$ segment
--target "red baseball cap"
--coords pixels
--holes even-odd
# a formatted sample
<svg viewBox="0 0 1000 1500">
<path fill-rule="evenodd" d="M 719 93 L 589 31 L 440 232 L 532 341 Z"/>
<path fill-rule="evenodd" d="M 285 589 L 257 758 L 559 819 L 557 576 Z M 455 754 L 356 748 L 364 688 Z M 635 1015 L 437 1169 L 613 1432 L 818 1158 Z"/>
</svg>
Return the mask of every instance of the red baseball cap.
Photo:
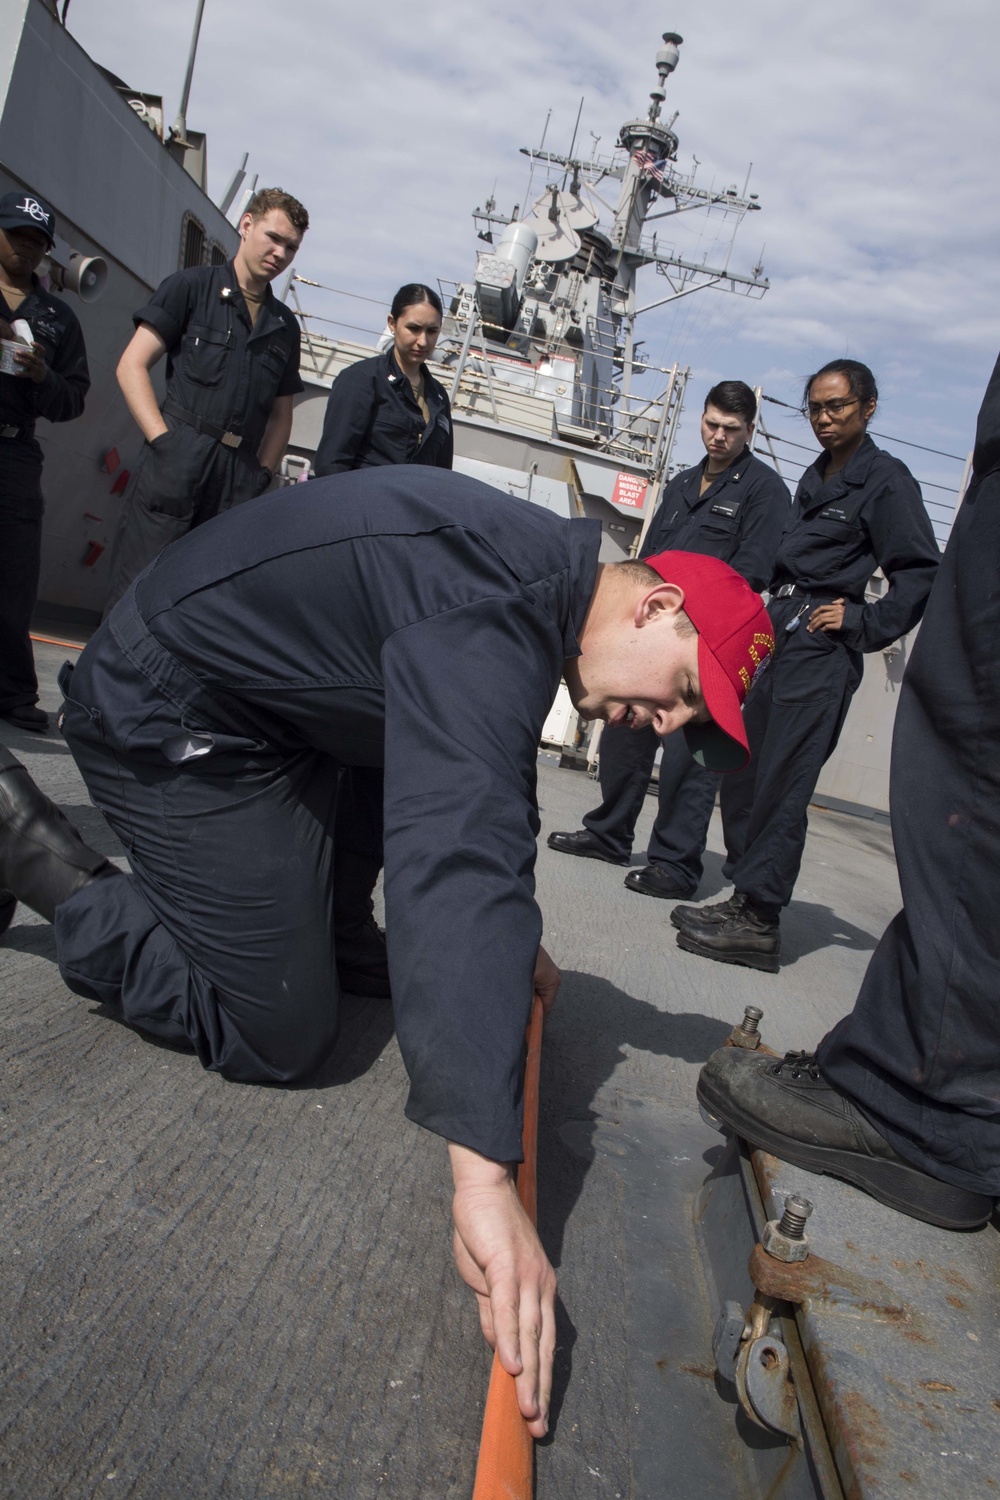
<svg viewBox="0 0 1000 1500">
<path fill-rule="evenodd" d="M 700 686 L 712 723 L 688 723 L 684 730 L 693 758 L 709 769 L 719 771 L 740 770 L 751 759 L 741 709 L 757 672 L 774 650 L 774 629 L 762 600 L 741 575 L 719 559 L 682 551 L 668 551 L 641 559 L 665 580 L 684 590 L 684 609 L 699 634 L 698 657 Z"/>
</svg>

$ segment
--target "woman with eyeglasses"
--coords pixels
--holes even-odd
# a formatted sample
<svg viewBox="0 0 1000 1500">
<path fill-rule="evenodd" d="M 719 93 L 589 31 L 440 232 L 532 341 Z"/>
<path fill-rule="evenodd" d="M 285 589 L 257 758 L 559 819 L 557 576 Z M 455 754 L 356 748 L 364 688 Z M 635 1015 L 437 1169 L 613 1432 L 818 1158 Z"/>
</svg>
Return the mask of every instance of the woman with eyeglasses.
<svg viewBox="0 0 1000 1500">
<path fill-rule="evenodd" d="M 918 624 L 941 556 L 918 485 L 903 463 L 877 447 L 867 433 L 879 396 L 872 371 L 860 362 L 841 358 L 825 365 L 805 383 L 804 411 L 823 452 L 801 477 L 771 583 L 769 610 L 775 633 L 775 652 L 749 699 L 744 713 L 752 757 L 746 770 L 722 777 L 721 795 L 728 842 L 726 872 L 736 888 L 728 900 L 710 907 L 676 907 L 672 913 L 680 947 L 703 956 L 777 973 L 780 953 L 779 916 L 791 899 L 805 843 L 808 807 L 823 765 L 834 750 L 863 671 L 862 653 L 882 650 Z M 882 596 L 866 602 L 866 586 L 879 568 L 889 584 Z"/>
</svg>

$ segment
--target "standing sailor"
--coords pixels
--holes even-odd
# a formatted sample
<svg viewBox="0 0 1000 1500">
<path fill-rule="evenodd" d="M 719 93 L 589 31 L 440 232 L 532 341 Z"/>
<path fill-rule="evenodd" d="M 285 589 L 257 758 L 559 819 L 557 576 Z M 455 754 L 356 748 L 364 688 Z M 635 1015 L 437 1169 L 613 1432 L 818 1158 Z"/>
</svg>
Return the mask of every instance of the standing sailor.
<svg viewBox="0 0 1000 1500">
<path fill-rule="evenodd" d="M 167 277 L 147 304 L 132 316 L 137 328 L 118 365 L 118 381 L 146 442 L 127 492 L 111 559 L 108 610 L 166 545 L 218 513 L 266 490 L 284 453 L 291 430 L 293 396 L 304 388 L 299 375 L 299 328 L 293 313 L 275 299 L 269 284 L 290 265 L 308 226 L 308 213 L 298 201 L 278 188 L 256 192 L 239 222 L 240 245 L 233 262 L 222 266 L 194 267 Z M 167 355 L 167 398 L 160 409 L 149 373 Z"/>
<path fill-rule="evenodd" d="M 440 335 L 443 312 L 439 295 L 422 283 L 401 286 L 393 300 L 386 327 L 392 343 L 382 353 L 347 367 L 334 381 L 328 399 L 322 435 L 315 461 L 315 473 L 322 476 L 375 465 L 416 463 L 451 469 L 453 457 L 453 439 L 449 398 L 443 386 L 425 369 Z"/>
<path fill-rule="evenodd" d="M 747 706 L 747 728 L 754 759 L 750 768 L 724 780 L 721 796 L 728 857 L 725 871 L 736 887 L 729 900 L 704 909 L 677 907 L 672 914 L 680 947 L 702 956 L 776 973 L 780 963 L 779 913 L 791 899 L 805 844 L 808 808 L 823 765 L 834 750 L 863 669 L 862 653 L 882 650 L 919 623 L 939 562 L 940 552 L 916 481 L 900 461 L 877 448 L 867 433 L 878 395 L 872 372 L 862 363 L 847 359 L 831 361 L 807 382 L 804 396 L 809 419 L 824 454 L 801 476 L 790 525 L 779 548 L 769 608 L 776 636 L 775 658 Z M 876 568 L 881 568 L 890 587 L 877 602 L 865 603 L 865 588 Z"/>
<path fill-rule="evenodd" d="M 90 381 L 82 332 L 75 316 L 66 303 L 42 289 L 35 270 L 54 242 L 55 220 L 51 206 L 31 192 L 11 192 L 0 198 L 0 337 L 12 339 L 12 320 L 23 320 L 30 326 L 33 342 L 12 353 L 19 373 L 0 373 L 0 716 L 20 728 L 44 733 L 48 726 L 48 715 L 37 706 L 38 689 L 29 632 L 39 581 L 44 502 L 41 488 L 42 450 L 34 434 L 37 417 L 60 423 L 80 416 Z"/>
<path fill-rule="evenodd" d="M 757 592 L 766 588 L 791 505 L 785 482 L 749 451 L 756 418 L 756 395 L 745 382 L 723 381 L 708 391 L 701 421 L 701 437 L 707 453 L 703 462 L 675 476 L 666 487 L 639 556 L 644 557 L 666 550 L 683 550 L 716 557 L 730 564 Z M 660 739 L 651 728 L 637 730 L 624 725 L 606 727 L 601 736 L 599 773 L 603 804 L 583 818 L 584 828 L 577 832 L 553 832 L 547 844 L 558 852 L 628 865 L 635 825 L 644 800 L 658 747 L 662 746 L 658 785 L 658 810 L 648 848 L 648 866 L 630 871 L 624 882 L 628 888 L 650 896 L 674 899 L 693 895 L 702 877 L 702 859 L 720 777 L 694 760 L 682 735 Z"/>
<path fill-rule="evenodd" d="M 873 955 L 853 1009 L 812 1052 L 788 1053 L 782 1062 L 730 1047 L 716 1052 L 702 1071 L 697 1093 L 704 1110 L 758 1147 L 811 1171 L 843 1177 L 901 1212 L 949 1229 L 974 1229 L 986 1223 L 1000 1194 L 1000 1027 L 996 1024 L 1000 973 L 997 915 L 1000 897 L 1000 567 L 1000 359 L 986 390 L 977 428 L 971 483 L 958 512 L 901 688 L 892 744 L 890 815 L 904 908 L 889 925 Z"/>
</svg>

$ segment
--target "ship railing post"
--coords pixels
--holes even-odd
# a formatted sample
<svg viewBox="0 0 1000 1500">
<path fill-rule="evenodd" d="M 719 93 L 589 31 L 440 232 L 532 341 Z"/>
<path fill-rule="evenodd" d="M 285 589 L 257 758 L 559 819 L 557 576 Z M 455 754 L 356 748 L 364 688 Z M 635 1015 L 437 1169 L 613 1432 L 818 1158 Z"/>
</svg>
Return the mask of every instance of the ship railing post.
<svg viewBox="0 0 1000 1500">
<path fill-rule="evenodd" d="M 652 461 L 654 477 L 649 489 L 646 511 L 640 531 L 633 545 L 631 556 L 637 557 L 645 541 L 662 489 L 669 451 L 661 458 L 665 432 L 679 376 L 679 367 L 676 361 L 669 372 L 668 384 L 663 394 L 660 419 L 653 450 Z M 671 434 L 676 424 L 671 425 Z"/>
<path fill-rule="evenodd" d="M 286 292 L 290 292 L 302 328 L 304 341 L 308 349 L 316 373 L 320 374 L 320 366 L 307 324 L 307 316 L 304 312 L 295 285 L 296 276 L 293 270 Z"/>
<path fill-rule="evenodd" d="M 659 466 L 661 484 L 670 462 L 680 419 L 683 409 L 683 402 L 686 391 L 686 386 L 691 372 L 688 366 L 681 370 L 677 370 L 666 436 Z"/>
<path fill-rule="evenodd" d="M 755 401 L 754 428 L 754 434 L 751 440 L 750 447 L 752 453 L 756 451 L 756 444 L 759 431 L 758 424 L 760 417 L 763 398 L 762 386 L 755 386 L 753 390 Z"/>
<path fill-rule="evenodd" d="M 480 335 L 480 343 L 488 392 L 494 420 L 499 427 L 500 419 L 496 402 L 492 376 L 492 371 L 486 347 L 484 326 L 480 315 L 477 319 Z"/>
<path fill-rule="evenodd" d="M 761 414 L 764 397 L 762 387 L 757 386 L 753 388 L 756 401 L 756 407 L 754 423 L 754 433 L 750 446 L 751 452 L 756 452 L 758 444 L 758 439 L 762 437 L 765 440 L 770 457 L 779 476 L 783 477 L 778 456 L 771 436 L 767 430 Z"/>
<path fill-rule="evenodd" d="M 450 394 L 451 404 L 455 405 L 461 379 L 467 362 L 478 317 L 478 294 L 473 292 L 471 308 L 464 339 L 456 367 L 452 388 Z"/>
<path fill-rule="evenodd" d="M 663 465 L 661 461 L 661 456 L 670 408 L 678 373 L 678 365 L 675 361 L 669 372 L 668 383 L 662 399 L 660 418 L 653 446 L 652 463 L 654 474 L 659 478 Z"/>
</svg>

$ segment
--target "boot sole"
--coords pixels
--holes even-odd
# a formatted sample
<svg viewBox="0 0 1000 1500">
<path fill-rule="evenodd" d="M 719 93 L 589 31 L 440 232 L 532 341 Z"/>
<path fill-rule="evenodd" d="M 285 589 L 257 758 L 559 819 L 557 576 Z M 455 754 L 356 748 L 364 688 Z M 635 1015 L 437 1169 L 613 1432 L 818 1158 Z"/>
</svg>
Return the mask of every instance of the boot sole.
<svg viewBox="0 0 1000 1500">
<path fill-rule="evenodd" d="M 627 876 L 623 883 L 626 889 L 636 893 L 655 898 L 675 901 L 688 899 L 690 893 L 683 893 L 679 891 L 664 891 L 650 888 L 642 884 L 631 881 Z"/>
<path fill-rule="evenodd" d="M 621 867 L 625 867 L 630 863 L 630 859 L 620 859 L 605 855 L 596 851 L 567 849 L 547 842 L 547 847 L 556 852 L 574 857 L 584 858 L 598 861 Z"/>
<path fill-rule="evenodd" d="M 699 942 L 697 938 L 691 934 L 689 929 L 680 928 L 678 932 L 677 945 L 685 951 L 723 963 L 747 967 L 763 972 L 775 974 L 779 972 L 780 959 L 778 954 L 763 954 L 747 952 L 732 952 L 724 953 Z"/>
<path fill-rule="evenodd" d="M 745 1116 L 731 1100 L 719 1101 L 699 1078 L 696 1095 L 702 1117 L 714 1130 L 729 1130 L 784 1161 L 815 1173 L 839 1178 L 863 1190 L 882 1204 L 913 1218 L 945 1229 L 970 1231 L 982 1228 L 989 1220 L 995 1203 L 991 1198 L 939 1181 L 907 1164 L 862 1155 L 837 1148 L 818 1146 L 792 1139 L 772 1127 Z"/>
</svg>

